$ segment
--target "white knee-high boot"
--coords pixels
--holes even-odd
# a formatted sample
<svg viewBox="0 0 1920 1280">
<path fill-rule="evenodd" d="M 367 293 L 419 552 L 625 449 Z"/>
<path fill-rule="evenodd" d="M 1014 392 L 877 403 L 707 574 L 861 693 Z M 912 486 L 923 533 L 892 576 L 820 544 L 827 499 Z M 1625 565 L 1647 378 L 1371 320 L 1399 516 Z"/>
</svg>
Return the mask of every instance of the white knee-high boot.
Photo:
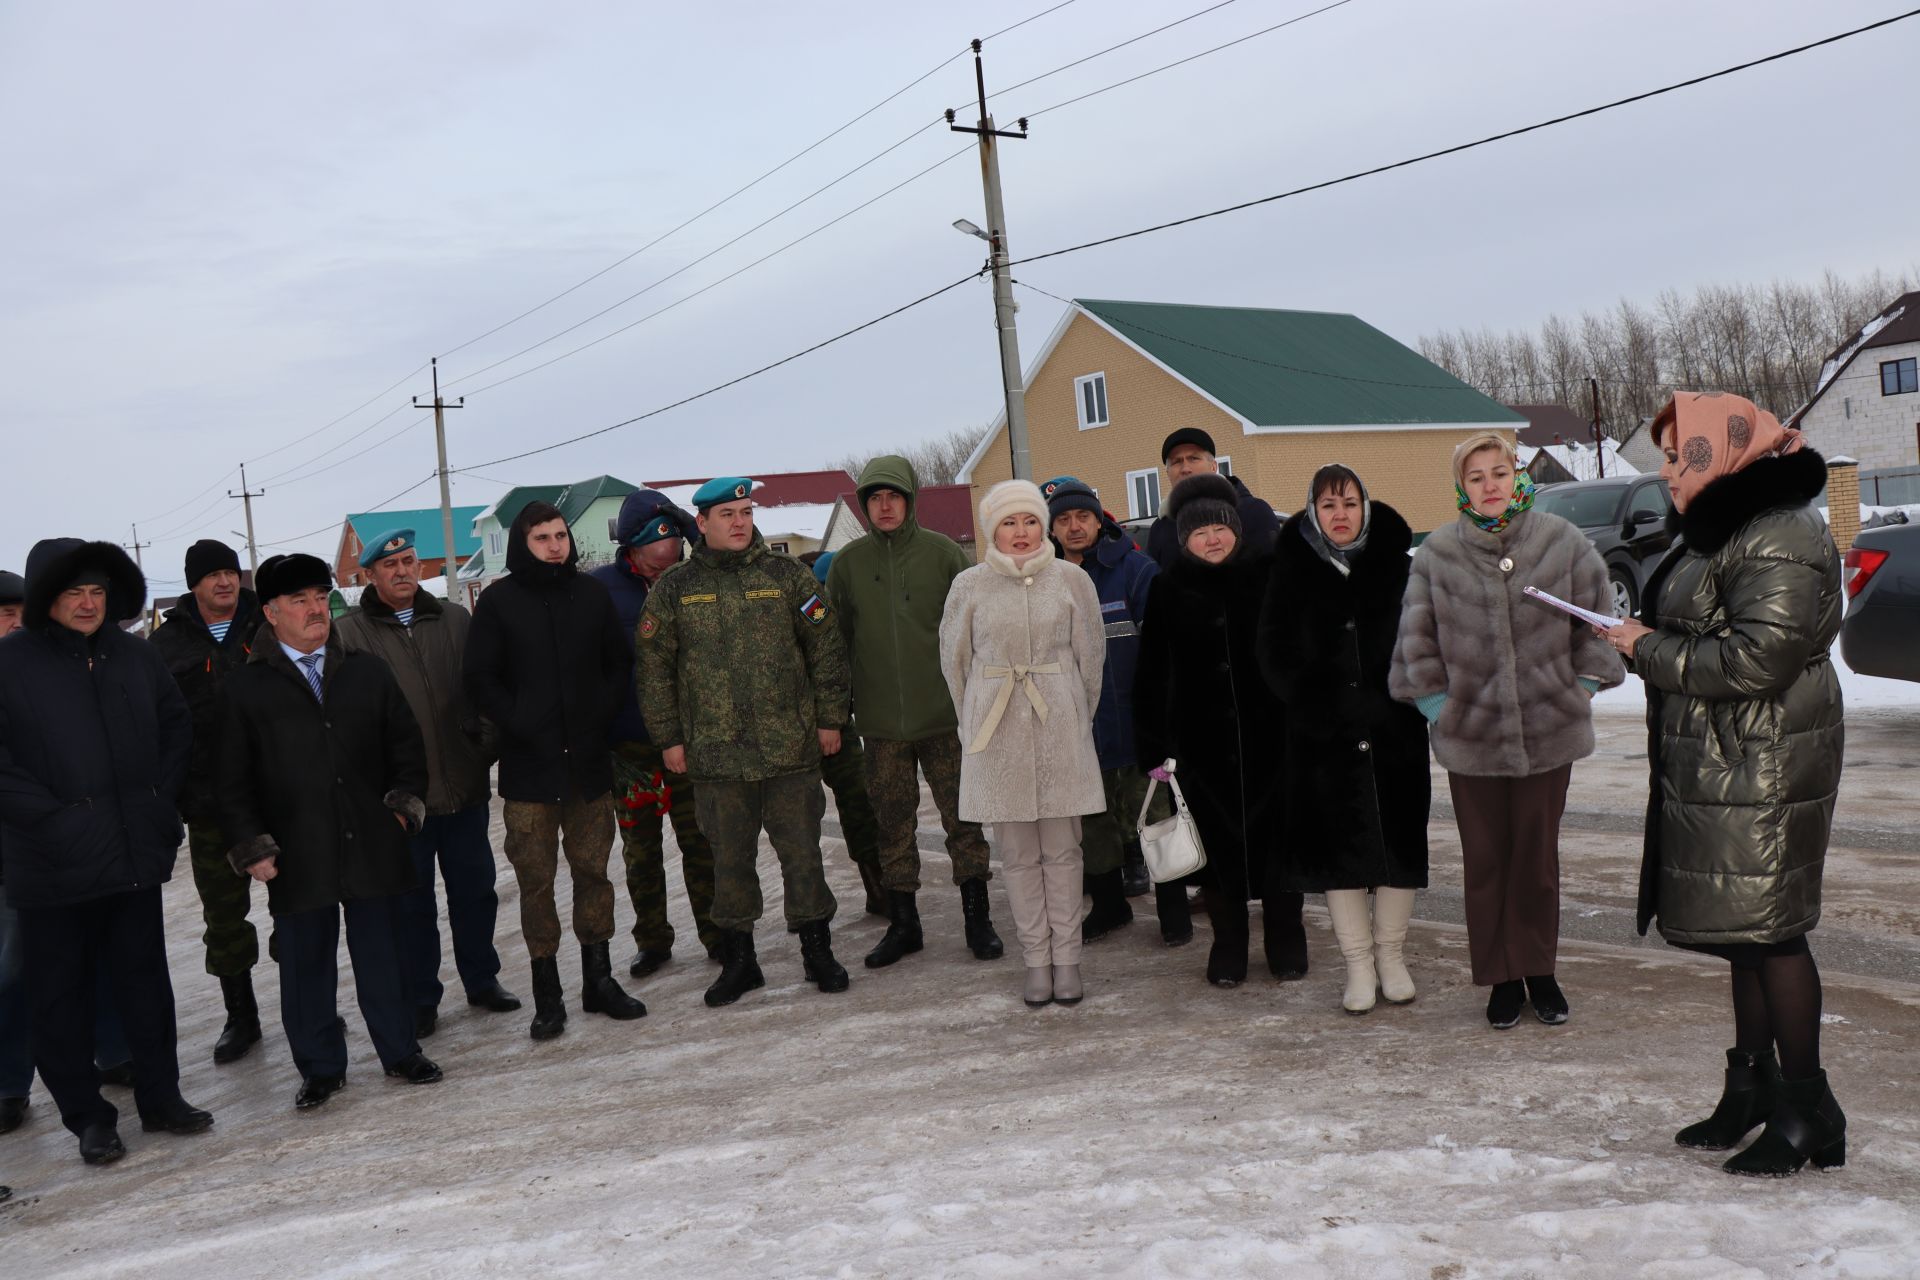
<svg viewBox="0 0 1920 1280">
<path fill-rule="evenodd" d="M 1402 1004 L 1414 1001 L 1416 994 L 1414 982 L 1404 962 L 1403 946 L 1415 900 L 1415 890 L 1380 887 L 1374 893 L 1373 932 L 1376 950 L 1375 959 L 1382 996 L 1391 1003 Z"/>
<path fill-rule="evenodd" d="M 1325 895 L 1335 936 L 1346 965 L 1347 980 L 1342 1005 L 1349 1014 L 1364 1014 L 1374 1007 L 1377 982 L 1373 946 L 1374 939 L 1366 890 L 1328 890 Z"/>
</svg>

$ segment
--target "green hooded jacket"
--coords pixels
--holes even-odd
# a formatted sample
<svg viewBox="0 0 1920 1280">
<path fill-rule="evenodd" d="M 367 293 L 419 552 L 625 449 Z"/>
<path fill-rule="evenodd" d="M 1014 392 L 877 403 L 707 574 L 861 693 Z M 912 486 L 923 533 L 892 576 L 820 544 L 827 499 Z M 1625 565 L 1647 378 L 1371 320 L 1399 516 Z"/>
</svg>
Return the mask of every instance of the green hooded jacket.
<svg viewBox="0 0 1920 1280">
<path fill-rule="evenodd" d="M 893 488 L 908 497 L 907 520 L 893 533 L 871 531 L 836 553 L 826 582 L 851 662 L 854 717 L 862 735 L 882 740 L 913 741 L 957 730 L 958 720 L 940 665 L 939 630 L 950 586 L 955 577 L 973 566 L 969 555 L 952 539 L 919 526 L 914 512 L 919 482 L 910 461 L 891 454 L 873 459 L 859 476 L 857 498 L 862 508 L 874 488 Z"/>
<path fill-rule="evenodd" d="M 846 727 L 848 678 L 844 649 L 828 603 L 810 571 L 793 558 L 770 551 L 758 529 L 742 551 L 719 551 L 701 543 L 688 560 L 664 572 L 648 594 L 637 630 L 637 689 L 642 715 L 656 746 L 686 748 L 688 774 L 696 781 L 757 781 L 818 768 L 821 758 L 817 730 Z"/>
</svg>

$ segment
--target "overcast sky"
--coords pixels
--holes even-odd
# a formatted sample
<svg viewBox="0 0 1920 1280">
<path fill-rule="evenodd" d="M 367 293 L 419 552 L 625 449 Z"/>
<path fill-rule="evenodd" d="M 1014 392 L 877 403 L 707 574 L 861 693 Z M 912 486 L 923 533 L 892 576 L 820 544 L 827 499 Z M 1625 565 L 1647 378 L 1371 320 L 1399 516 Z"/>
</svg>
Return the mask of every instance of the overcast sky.
<svg viewBox="0 0 1920 1280">
<path fill-rule="evenodd" d="M 432 472 L 431 414 L 399 407 L 430 388 L 425 371 L 376 396 L 435 352 L 467 407 L 449 417 L 452 466 L 469 466 L 635 416 L 784 356 L 973 271 L 983 248 L 949 227 L 957 216 L 983 222 L 978 165 L 962 157 L 736 279 L 578 355 L 488 391 L 481 388 L 676 301 L 848 210 L 964 145 L 941 124 L 706 262 L 516 362 L 474 373 L 655 282 L 973 96 L 971 61 L 962 58 L 757 187 L 551 306 L 457 352 L 453 349 L 647 243 L 986 34 L 1047 8 L 1051 0 L 926 4 L 338 3 L 320 6 L 112 1 L 0 5 L 0 414 L 5 430 L 0 567 L 20 568 L 34 540 L 63 533 L 125 541 L 138 520 L 156 595 L 175 592 L 187 542 L 242 529 L 234 467 L 247 460 L 260 540 L 331 555 L 339 521 Z M 1706 86 L 1391 175 L 1020 269 L 1016 274 L 1061 295 L 1352 311 L 1407 343 L 1445 326 L 1515 327 L 1676 287 L 1894 269 L 1920 261 L 1920 185 L 1907 114 L 1920 33 L 1919 19 Z M 1715 69 L 1896 13 L 1897 0 L 1607 0 L 1356 0 L 1331 12 L 1036 119 L 1031 140 L 1004 144 L 1010 243 L 1017 257 L 1333 177 Z M 589 442 L 456 479 L 455 503 L 488 502 L 510 482 L 562 482 L 608 471 L 630 480 L 813 467 L 857 448 L 898 444 L 992 418 L 1000 398 L 988 285 L 979 281 L 753 382 Z M 1005 122 L 1315 8 L 1315 0 L 1235 0 L 1215 12 L 1007 95 L 993 106 Z M 1014 84 L 1202 7 L 1207 0 L 1078 0 L 988 44 L 988 86 Z M 1020 337 L 1030 358 L 1058 317 L 1058 303 L 1023 294 Z M 437 490 L 425 482 L 394 506 L 431 506 Z M 359 441 L 325 452 L 397 408 Z"/>
</svg>

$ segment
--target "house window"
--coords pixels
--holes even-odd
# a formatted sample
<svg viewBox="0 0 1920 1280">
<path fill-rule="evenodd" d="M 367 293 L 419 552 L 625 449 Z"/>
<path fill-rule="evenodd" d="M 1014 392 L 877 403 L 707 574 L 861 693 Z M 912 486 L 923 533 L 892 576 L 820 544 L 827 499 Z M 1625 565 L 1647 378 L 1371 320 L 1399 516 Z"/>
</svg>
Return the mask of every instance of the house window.
<svg viewBox="0 0 1920 1280">
<path fill-rule="evenodd" d="M 1160 509 L 1159 472 L 1157 468 L 1129 471 L 1126 475 L 1128 495 L 1129 519 L 1143 519 L 1157 517 Z"/>
<path fill-rule="evenodd" d="M 618 520 L 618 516 L 610 516 L 607 520 L 607 535 L 610 542 L 618 543 L 617 524 Z"/>
<path fill-rule="evenodd" d="M 1910 357 L 1905 359 L 1880 363 L 1880 370 L 1883 396 L 1920 392 L 1920 358 Z"/>
<path fill-rule="evenodd" d="M 789 543 L 785 541 L 776 541 L 768 544 L 770 550 L 776 553 L 783 554 L 787 554 L 789 550 Z"/>
<path fill-rule="evenodd" d="M 1101 372 L 1076 378 L 1075 385 L 1078 425 L 1083 430 L 1109 425 L 1109 414 L 1105 373 Z"/>
<path fill-rule="evenodd" d="M 490 555 L 497 556 L 503 554 L 503 534 L 497 530 L 488 534 L 488 547 Z"/>
<path fill-rule="evenodd" d="M 1219 474 L 1224 477 L 1233 477 L 1232 461 L 1230 456 L 1218 456 L 1215 460 L 1217 464 Z"/>
</svg>

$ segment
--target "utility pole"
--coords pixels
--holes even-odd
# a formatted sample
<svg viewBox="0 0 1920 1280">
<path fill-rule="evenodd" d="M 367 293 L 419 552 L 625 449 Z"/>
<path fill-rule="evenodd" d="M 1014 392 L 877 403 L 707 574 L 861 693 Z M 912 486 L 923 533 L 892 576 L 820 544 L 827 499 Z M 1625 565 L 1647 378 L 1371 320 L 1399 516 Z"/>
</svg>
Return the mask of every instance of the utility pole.
<svg viewBox="0 0 1920 1280">
<path fill-rule="evenodd" d="M 230 498 L 238 498 L 243 501 L 249 557 L 250 574 L 257 574 L 258 561 L 251 504 L 252 498 L 264 495 L 265 490 L 251 491 L 247 485 L 244 461 L 240 466 L 242 489 L 237 494 L 229 489 L 228 494 Z"/>
<path fill-rule="evenodd" d="M 422 404 L 417 395 L 412 398 L 415 408 L 433 408 L 436 433 L 437 458 L 445 573 L 449 598 L 458 564 L 455 547 L 444 419 L 445 408 L 464 408 L 464 396 L 451 405 L 445 403 L 439 389 L 436 356 L 431 361 L 433 384 L 433 397 L 431 406 Z"/>
<path fill-rule="evenodd" d="M 1596 452 L 1597 478 L 1605 478 L 1604 440 L 1599 406 L 1597 378 L 1591 376 L 1587 379 L 1589 384 L 1592 431 Z"/>
<path fill-rule="evenodd" d="M 976 128 L 955 124 L 956 112 L 950 108 L 946 113 L 951 131 L 975 134 L 978 138 L 984 193 L 997 331 L 1000 349 L 1008 435 L 1014 479 L 1033 479 L 1024 402 L 1023 372 L 1019 356 L 1015 315 L 1017 309 L 1012 295 L 1007 241 L 996 138 L 1027 138 L 1027 118 L 1018 120 L 1019 131 L 997 131 L 987 110 L 980 38 L 972 41 L 976 74 L 978 121 Z"/>
<path fill-rule="evenodd" d="M 133 539 L 126 547 L 134 551 L 136 560 L 136 565 L 144 572 L 143 560 L 141 554 L 143 549 L 152 545 L 151 543 L 144 543 L 140 541 L 136 524 L 131 526 Z"/>
</svg>

